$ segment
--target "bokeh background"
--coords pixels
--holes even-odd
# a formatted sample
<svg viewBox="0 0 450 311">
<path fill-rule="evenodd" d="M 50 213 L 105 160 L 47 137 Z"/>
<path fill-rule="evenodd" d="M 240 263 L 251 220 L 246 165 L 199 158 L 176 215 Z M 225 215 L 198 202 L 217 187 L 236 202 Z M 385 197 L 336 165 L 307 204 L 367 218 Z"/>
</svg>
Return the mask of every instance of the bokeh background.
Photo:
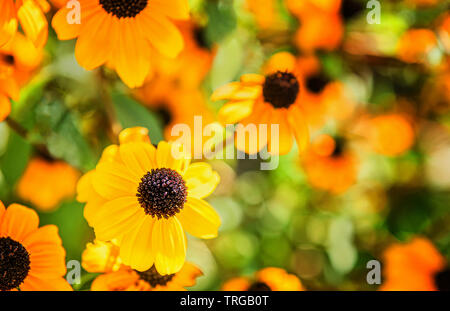
<svg viewBox="0 0 450 311">
<path fill-rule="evenodd" d="M 366 1 L 336 1 L 339 9 L 317 11 L 308 7 L 310 0 L 190 0 L 193 22 L 179 26 L 190 41 L 188 51 L 171 63 L 161 62 L 161 75 L 148 80 L 143 88 L 136 90 L 128 89 L 111 69 L 105 67 L 88 72 L 80 67 L 74 57 L 74 41 L 58 41 L 52 28 L 41 59 L 21 91 L 21 99 L 13 103 L 9 121 L 0 123 L 0 199 L 6 204 L 17 202 L 35 208 L 39 212 L 41 224 L 57 224 L 69 259 L 81 260 L 81 253 L 94 236 L 83 217 L 83 205 L 75 200 L 76 179 L 83 173 L 95 167 L 104 147 L 116 141 L 119 129 L 134 126 L 148 127 L 153 144 L 167 137 L 168 128 L 175 122 L 182 122 L 195 114 L 205 114 L 213 121 L 222 104 L 209 101 L 212 91 L 246 73 L 260 73 L 272 56 L 280 52 L 289 52 L 299 60 L 317 62 L 320 68 L 308 81 L 309 91 L 315 99 L 309 108 L 312 143 L 323 133 L 343 139 L 356 161 L 348 166 L 327 168 L 318 173 L 325 184 L 337 183 L 340 175 L 349 173 L 351 181 L 343 190 L 335 191 L 330 186 L 322 187 L 308 179 L 308 166 L 316 166 L 301 157 L 295 148 L 287 155 L 281 156 L 279 168 L 272 171 L 259 171 L 260 160 L 211 160 L 221 177 L 221 183 L 209 201 L 219 212 L 222 222 L 218 238 L 206 242 L 189 237 L 188 260 L 198 264 L 204 273 L 193 290 L 216 290 L 231 277 L 249 275 L 266 266 L 281 267 L 299 276 L 308 290 L 377 290 L 366 282 L 366 263 L 373 258 L 382 261 L 383 250 L 393 243 L 419 235 L 428 237 L 447 259 L 450 255 L 450 55 L 449 1 L 381 1 L 381 24 L 368 24 Z M 96 274 L 82 273 L 82 285 L 75 285 L 76 289 L 87 290 Z M 54 2 L 55 7 L 48 14 L 49 20 L 55 12 L 58 0 Z M 44 188 L 62 196 L 47 195 Z M 327 85 L 339 86 L 339 93 Z"/>
</svg>

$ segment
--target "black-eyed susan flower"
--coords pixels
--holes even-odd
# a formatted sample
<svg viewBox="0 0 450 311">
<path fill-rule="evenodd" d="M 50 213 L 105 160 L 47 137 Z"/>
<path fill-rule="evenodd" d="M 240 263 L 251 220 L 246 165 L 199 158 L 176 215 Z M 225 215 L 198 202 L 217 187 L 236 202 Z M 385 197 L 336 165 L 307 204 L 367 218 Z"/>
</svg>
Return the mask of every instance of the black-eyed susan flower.
<svg viewBox="0 0 450 311">
<path fill-rule="evenodd" d="M 302 163 L 308 179 L 309 183 L 314 187 L 336 193 L 342 193 L 355 183 L 357 172 L 357 163 L 356 156 L 346 148 L 344 139 L 340 138 L 334 138 L 329 135 L 323 134 L 316 138 L 311 145 L 311 148 L 306 152 L 302 158 Z"/>
<path fill-rule="evenodd" d="M 24 33 L 33 43 L 36 47 L 41 48 L 45 45 L 48 35 L 48 24 L 44 13 L 49 11 L 50 6 L 46 0 L 2 0 L 0 3 L 0 47 L 12 40 L 17 32 L 19 24 Z"/>
<path fill-rule="evenodd" d="M 246 74 L 242 76 L 239 82 L 232 82 L 215 90 L 212 96 L 212 101 L 227 100 L 219 112 L 219 121 L 224 124 L 239 124 L 243 126 L 236 128 L 236 148 L 249 154 L 259 153 L 266 145 L 270 154 L 285 154 L 289 152 L 293 145 L 294 136 L 300 150 L 304 150 L 309 140 L 309 131 L 305 114 L 302 105 L 302 90 L 300 73 L 296 70 L 295 63 L 288 62 L 272 67 L 277 70 L 266 75 L 254 74 Z M 258 133 L 257 142 L 253 144 L 246 128 L 249 125 L 255 125 Z M 273 125 L 278 126 L 279 136 L 272 137 L 271 130 Z M 267 129 L 265 133 L 259 129 L 263 129 L 259 125 L 266 125 Z M 279 150 L 271 150 L 275 147 Z"/>
<path fill-rule="evenodd" d="M 11 110 L 11 106 L 10 99 L 15 100 L 19 100 L 20 88 L 30 77 L 35 68 L 39 65 L 42 59 L 42 51 L 34 47 L 30 40 L 19 33 L 5 45 L 0 47 L 0 122 L 4 120 L 9 114 Z"/>
<path fill-rule="evenodd" d="M 95 170 L 89 172 L 80 179 L 78 186 L 78 199 L 86 204 L 84 214 L 89 224 L 94 228 L 97 239 L 104 241 L 116 240 L 120 248 L 120 256 L 124 264 L 141 272 L 146 271 L 154 265 L 160 275 L 169 275 L 180 271 L 184 264 L 186 252 L 186 240 L 185 231 L 199 238 L 208 239 L 217 237 L 220 220 L 218 213 L 203 199 L 213 192 L 219 182 L 219 175 L 206 163 L 190 163 L 190 156 L 184 151 L 182 146 L 173 143 L 161 141 L 156 148 L 150 143 L 146 130 L 141 128 L 125 129 L 119 136 L 120 145 L 112 145 L 106 149 Z"/>
<path fill-rule="evenodd" d="M 80 65 L 89 71 L 106 63 L 115 69 L 122 80 L 130 87 L 137 87 L 142 85 L 145 79 L 152 71 L 152 56 L 154 49 L 166 57 L 175 58 L 183 48 L 183 40 L 179 31 L 170 19 L 188 19 L 189 15 L 188 0 L 80 0 L 81 8 L 81 24 L 68 24 L 67 17 L 70 9 L 66 8 L 60 9 L 53 18 L 52 24 L 60 40 L 67 40 L 78 38 L 75 50 L 75 56 Z"/>
<path fill-rule="evenodd" d="M 41 210 L 50 210 L 56 207 L 64 199 L 72 198 L 75 194 L 76 188 L 76 184 L 80 175 L 76 169 L 63 161 L 49 160 L 43 158 L 37 157 L 30 160 L 27 167 L 18 184 L 17 189 L 18 195 L 23 199 L 28 201 Z"/>
<path fill-rule="evenodd" d="M 256 273 L 254 278 L 239 277 L 228 280 L 221 288 L 225 291 L 301 291 L 305 290 L 299 278 L 292 274 L 287 273 L 284 269 L 273 267 L 269 267 L 260 270 Z"/>
<path fill-rule="evenodd" d="M 8 291 L 18 289 L 28 291 L 43 291 L 48 290 L 52 291 L 69 290 L 73 289 L 63 277 L 66 273 L 65 256 L 65 251 L 58 233 L 58 228 L 53 225 L 49 225 L 38 228 L 39 220 L 37 213 L 31 209 L 17 204 L 12 204 L 6 209 L 0 200 L 0 291 Z"/>
<path fill-rule="evenodd" d="M 450 271 L 445 259 L 428 239 L 421 237 L 416 237 L 405 243 L 394 243 L 385 250 L 383 254 L 383 266 L 384 280 L 379 290 L 390 291 L 419 291 L 450 290 Z"/>
<path fill-rule="evenodd" d="M 188 262 L 185 263 L 180 271 L 176 273 L 168 275 L 162 275 L 158 273 L 154 266 L 145 271 L 137 271 L 123 264 L 119 254 L 119 247 L 113 242 L 102 242 L 97 240 L 93 243 L 89 243 L 82 255 L 82 264 L 86 271 L 93 273 L 103 273 L 93 281 L 91 288 L 94 291 L 183 291 L 187 287 L 193 286 L 196 282 L 196 278 L 202 275 L 201 271 L 194 265 Z"/>
</svg>

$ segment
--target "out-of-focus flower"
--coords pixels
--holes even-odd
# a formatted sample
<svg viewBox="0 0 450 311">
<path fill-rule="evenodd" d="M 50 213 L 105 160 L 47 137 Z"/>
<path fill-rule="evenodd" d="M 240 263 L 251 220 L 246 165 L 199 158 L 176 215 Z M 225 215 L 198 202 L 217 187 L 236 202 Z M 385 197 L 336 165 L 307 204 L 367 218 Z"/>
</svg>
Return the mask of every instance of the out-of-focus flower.
<svg viewBox="0 0 450 311">
<path fill-rule="evenodd" d="M 407 243 L 396 243 L 388 247 L 383 253 L 384 269 L 384 276 L 385 280 L 379 289 L 386 291 L 422 291 L 445 290 L 450 290 L 450 271 L 447 266 L 444 258 L 435 247 L 428 239 L 420 237 L 416 237 Z"/>
<path fill-rule="evenodd" d="M 53 225 L 49 225 L 38 228 L 39 220 L 37 213 L 31 209 L 17 204 L 12 204 L 6 209 L 0 200 L 0 291 L 7 291 L 19 289 L 25 291 L 50 291 L 73 290 L 68 283 L 63 277 L 66 273 L 65 254 L 61 239 L 59 236 L 57 227 Z"/>
<path fill-rule="evenodd" d="M 403 34 L 398 43 L 397 50 L 397 54 L 399 59 L 405 62 L 412 63 L 419 63 L 426 62 L 428 53 L 437 46 L 437 42 L 436 37 L 433 31 L 428 29 L 411 29 Z"/>
<path fill-rule="evenodd" d="M 157 272 L 153 265 L 149 270 L 142 272 L 134 270 L 127 266 L 123 265 L 119 255 L 119 247 L 114 242 L 104 242 L 97 240 L 93 243 L 89 243 L 82 255 L 82 264 L 86 271 L 93 273 L 103 273 L 95 279 L 92 284 L 91 289 L 95 291 L 167 291 L 181 291 L 188 287 L 195 285 L 197 277 L 202 275 L 201 271 L 193 264 L 186 262 L 183 267 L 179 272 L 172 274 L 163 276 Z"/>
<path fill-rule="evenodd" d="M 438 35 L 446 50 L 450 53 L 450 13 L 449 15 L 448 13 L 443 16 L 442 21 L 439 27 L 438 28 Z"/>
<path fill-rule="evenodd" d="M 181 124 L 186 125 L 191 129 L 191 133 L 195 131 L 194 126 L 195 116 L 202 116 L 202 124 L 201 135 L 203 136 L 202 141 L 204 143 L 208 140 L 203 131 L 204 127 L 216 122 L 215 117 L 212 111 L 208 105 L 204 94 L 198 88 L 180 88 L 178 84 L 170 80 L 159 78 L 147 83 L 137 91 L 137 96 L 143 103 L 161 116 L 164 128 L 164 135 L 167 140 L 177 140 L 182 133 L 172 133 L 173 127 Z M 203 149 L 197 152 L 193 147 L 195 143 L 194 140 L 198 136 L 191 135 L 191 148 L 192 154 L 197 158 L 202 157 Z"/>
<path fill-rule="evenodd" d="M 258 271 L 253 279 L 245 277 L 239 277 L 228 280 L 221 288 L 225 291 L 301 291 L 305 290 L 299 278 L 292 274 L 288 274 L 284 269 L 273 267 L 269 267 Z"/>
<path fill-rule="evenodd" d="M 346 146 L 345 138 L 335 138 L 324 134 L 315 139 L 311 145 L 311 147 L 302 158 L 302 162 L 309 181 L 312 186 L 338 194 L 346 191 L 349 187 L 355 183 L 357 174 L 357 158 Z"/>
<path fill-rule="evenodd" d="M 23 175 L 19 181 L 17 190 L 19 196 L 23 199 L 28 201 L 40 209 L 46 211 L 55 208 L 62 200 L 70 198 L 75 195 L 76 188 L 76 184 L 80 175 L 79 172 L 68 164 L 62 161 L 47 160 L 43 158 L 33 158 L 29 163 Z"/>
<path fill-rule="evenodd" d="M 381 115 L 370 119 L 367 124 L 367 129 L 365 135 L 374 151 L 384 155 L 393 156 L 401 155 L 411 148 L 414 143 L 415 137 L 414 130 L 410 122 L 403 114 L 391 114 Z"/>
<path fill-rule="evenodd" d="M 52 24 L 60 40 L 67 40 L 78 38 L 75 50 L 76 59 L 83 68 L 91 70 L 107 63 L 114 68 L 123 81 L 130 87 L 137 87 L 142 85 L 145 79 L 153 70 L 152 56 L 154 49 L 166 57 L 174 58 L 183 50 L 183 39 L 179 31 L 170 19 L 184 20 L 189 18 L 189 6 L 187 0 L 176 0 L 128 1 L 124 0 L 118 1 L 102 0 L 97 3 L 89 0 L 80 0 L 82 14 L 80 24 L 69 24 L 66 17 L 71 9 L 65 8 L 60 9 L 53 18 Z"/>
<path fill-rule="evenodd" d="M 217 173 L 213 171 L 209 164 L 200 162 L 191 164 L 189 155 L 183 150 L 183 146 L 163 141 L 155 148 L 150 142 L 145 130 L 141 128 L 125 129 L 119 136 L 120 145 L 113 145 L 105 149 L 102 157 L 95 170 L 89 172 L 80 179 L 78 186 L 78 200 L 87 203 L 84 214 L 89 224 L 94 228 L 97 239 L 108 241 L 117 239 L 120 249 L 120 256 L 125 264 L 139 271 L 146 271 L 154 265 L 160 275 L 168 275 L 178 272 L 184 266 L 187 244 L 184 230 L 199 238 L 208 239 L 217 237 L 220 220 L 218 213 L 203 199 L 214 191 L 220 179 Z"/>
<path fill-rule="evenodd" d="M 30 39 L 37 48 L 42 48 L 46 43 L 48 35 L 48 24 L 44 13 L 49 12 L 50 6 L 46 0 L 23 0 L 19 1 L 9 0 L 2 0 L 0 4 L 0 48 L 13 39 L 17 32 L 19 23 L 26 37 Z"/>
<path fill-rule="evenodd" d="M 42 51 L 34 47 L 32 43 L 25 37 L 19 33 L 5 45 L 0 48 L 0 122 L 4 120 L 9 114 L 11 109 L 10 99 L 14 100 L 18 100 L 19 98 L 20 87 L 29 79 L 32 72 L 40 63 L 42 59 Z"/>
<path fill-rule="evenodd" d="M 291 12 L 300 19 L 300 26 L 297 32 L 295 40 L 300 49 L 309 52 L 319 49 L 330 50 L 336 49 L 342 40 L 344 32 L 344 26 L 339 11 L 341 4 L 341 0 L 305 1 L 288 0 L 287 5 Z M 322 26 L 327 24 L 327 28 Z"/>
<path fill-rule="evenodd" d="M 285 24 L 281 17 L 280 11 L 278 6 L 279 2 L 276 0 L 246 0 L 245 3 L 247 9 L 254 15 L 257 25 L 262 29 L 275 29 L 282 28 Z"/>
<path fill-rule="evenodd" d="M 154 59 L 155 69 L 154 79 L 163 79 L 170 83 L 174 84 L 177 88 L 188 89 L 197 89 L 210 70 L 216 53 L 215 48 L 207 46 L 206 39 L 203 28 L 192 21 L 178 22 L 176 24 L 182 35 L 184 40 L 184 48 L 180 54 L 174 59 L 167 58 L 155 53 Z M 150 78 L 154 77 L 151 74 Z"/>
<path fill-rule="evenodd" d="M 296 64 L 286 58 L 280 58 L 288 61 L 278 66 L 273 64 L 269 67 L 278 69 L 266 75 L 252 74 L 246 74 L 242 76 L 239 82 L 232 82 L 215 90 L 212 96 L 213 101 L 225 100 L 229 101 L 219 110 L 219 121 L 225 124 L 240 124 L 236 131 L 236 148 L 249 154 L 255 154 L 267 146 L 270 154 L 287 154 L 293 146 L 293 138 L 294 136 L 301 151 L 305 149 L 309 141 L 309 130 L 305 114 L 302 107 L 301 73 L 297 71 Z M 251 142 L 246 127 L 249 125 L 256 125 L 258 134 L 255 145 Z M 279 137 L 271 137 L 271 126 L 276 124 L 279 128 Z M 260 125 L 267 125 L 268 135 L 260 131 Z M 272 146 L 277 146 L 279 150 L 272 150 Z"/>
</svg>

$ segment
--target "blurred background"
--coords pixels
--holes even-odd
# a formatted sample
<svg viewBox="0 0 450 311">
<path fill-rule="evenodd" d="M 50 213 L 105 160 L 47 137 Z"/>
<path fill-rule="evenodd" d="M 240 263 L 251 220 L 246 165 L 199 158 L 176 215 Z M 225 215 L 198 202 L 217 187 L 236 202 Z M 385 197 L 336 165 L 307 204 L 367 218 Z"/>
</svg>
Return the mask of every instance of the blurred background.
<svg viewBox="0 0 450 311">
<path fill-rule="evenodd" d="M 37 60 L 32 69 L 28 70 L 19 100 L 13 102 L 11 115 L 7 121 L 0 123 L 0 198 L 6 205 L 15 202 L 35 208 L 39 212 L 41 224 L 58 224 L 68 260 L 80 260 L 86 244 L 95 238 L 83 217 L 83 205 L 75 200 L 76 181 L 82 174 L 95 167 L 103 149 L 116 141 L 119 129 L 135 126 L 148 127 L 153 144 L 167 137 L 173 124 L 192 121 L 193 115 L 202 115 L 213 123 L 222 104 L 208 100 L 212 91 L 246 73 L 260 73 L 275 59 L 292 57 L 305 72 L 305 106 L 311 130 L 311 150 L 301 157 L 295 147 L 288 155 L 281 156 L 278 170 L 259 171 L 260 160 L 212 160 L 211 164 L 221 177 L 221 184 L 208 200 L 219 212 L 223 222 L 217 239 L 204 241 L 189 237 L 188 260 L 199 265 L 204 274 L 192 290 L 217 290 L 227 280 L 233 277 L 252 274 L 261 268 L 271 266 L 281 267 L 298 276 L 308 290 L 374 290 L 378 287 L 366 283 L 366 263 L 373 258 L 382 261 L 383 250 L 394 242 L 405 241 L 416 235 L 426 236 L 448 260 L 450 253 L 450 18 L 448 1 L 414 0 L 381 1 L 380 23 L 368 23 L 368 1 L 256 0 L 190 0 L 192 21 L 178 24 L 187 43 L 181 55 L 172 62 L 158 57 L 157 73 L 140 89 L 128 89 L 111 69 L 104 67 L 88 72 L 80 67 L 74 57 L 74 41 L 59 41 L 50 26 L 48 41 L 43 51 L 25 51 Z M 96 274 L 82 273 L 82 285 L 75 285 L 76 289 L 87 290 Z M 334 153 L 325 155 L 320 152 L 329 137 L 335 142 Z M 47 15 L 49 20 L 63 1 L 53 1 L 53 7 Z"/>
</svg>

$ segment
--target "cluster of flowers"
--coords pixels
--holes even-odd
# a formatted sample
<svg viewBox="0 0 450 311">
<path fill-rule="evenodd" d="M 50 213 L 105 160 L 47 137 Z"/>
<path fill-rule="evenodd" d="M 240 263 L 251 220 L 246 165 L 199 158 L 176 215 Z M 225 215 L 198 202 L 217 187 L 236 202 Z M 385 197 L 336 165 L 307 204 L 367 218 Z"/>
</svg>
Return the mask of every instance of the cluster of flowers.
<svg viewBox="0 0 450 311">
<path fill-rule="evenodd" d="M 153 145 L 145 127 L 126 128 L 117 135 L 119 143 L 107 146 L 96 167 L 82 176 L 66 163 L 38 158 L 32 159 L 18 186 L 19 196 L 46 211 L 63 199 L 72 196 L 76 183 L 77 201 L 85 203 L 84 217 L 95 232 L 96 240 L 88 245 L 83 254 L 83 266 L 87 272 L 101 273 L 92 284 L 92 290 L 182 290 L 195 284 L 195 279 L 202 274 L 198 267 L 186 261 L 187 241 L 185 232 L 200 239 L 216 238 L 222 220 L 206 199 L 220 183 L 220 177 L 207 162 L 191 162 L 192 155 L 176 144 L 171 136 L 171 128 L 178 123 L 192 124 L 195 115 L 224 124 L 277 124 L 279 128 L 276 151 L 271 150 L 273 136 L 258 132 L 257 144 L 251 143 L 246 135 L 236 134 L 236 149 L 252 155 L 266 147 L 271 155 L 286 155 L 297 146 L 300 162 L 311 186 L 336 194 L 343 193 L 356 182 L 360 157 L 351 146 L 362 143 L 371 152 L 389 156 L 399 156 L 413 147 L 416 136 L 414 117 L 406 111 L 392 111 L 375 115 L 357 105 L 358 99 L 342 82 L 325 76 L 317 51 L 333 51 L 342 45 L 354 58 L 363 55 L 377 56 L 377 52 L 363 42 L 365 51 L 355 47 L 355 40 L 343 43 L 345 20 L 353 16 L 355 8 L 346 8 L 341 0 L 315 1 L 285 0 L 288 11 L 301 23 L 291 40 L 300 53 L 276 52 L 268 59 L 259 72 L 243 74 L 238 81 L 231 82 L 215 90 L 211 97 L 211 101 L 223 101 L 217 120 L 205 104 L 206 100 L 199 87 L 212 65 L 217 49 L 204 43 L 200 23 L 190 15 L 188 0 L 150 0 L 132 1 L 80 0 L 81 23 L 69 23 L 67 17 L 73 8 L 65 7 L 65 1 L 52 1 L 56 10 L 51 23 L 59 40 L 76 39 L 75 56 L 79 64 L 88 71 L 105 66 L 115 71 L 120 78 L 146 106 L 167 111 L 165 131 L 166 140 Z M 65 279 L 65 254 L 56 226 L 38 227 L 38 215 L 32 210 L 16 203 L 6 208 L 0 203 L 0 290 L 71 290 Z M 33 76 L 42 61 L 48 34 L 47 13 L 53 8 L 46 0 L 2 0 L 0 4 L 0 121 L 13 122 L 8 116 L 11 111 L 11 100 L 18 100 L 21 87 Z M 405 245 L 394 245 L 386 251 L 387 277 L 383 289 L 436 289 L 448 286 L 449 273 L 443 257 L 427 239 L 418 238 Z M 449 85 L 450 15 L 446 14 L 436 21 L 434 29 L 414 29 L 406 31 L 399 43 L 395 57 L 402 62 L 420 64 L 426 70 L 435 72 L 438 90 L 450 99 Z M 299 278 L 279 268 L 269 267 L 258 272 L 253 279 L 240 277 L 223 284 L 223 290 L 305 290 Z M 277 32 L 286 27 L 285 22 L 276 12 L 276 0 L 246 0 L 247 8 L 253 13 L 261 33 Z M 447 55 L 434 64 L 428 57 L 437 48 Z M 332 119 L 340 125 L 330 132 L 323 127 Z M 179 158 L 173 155 L 173 148 L 181 150 Z"/>
</svg>

